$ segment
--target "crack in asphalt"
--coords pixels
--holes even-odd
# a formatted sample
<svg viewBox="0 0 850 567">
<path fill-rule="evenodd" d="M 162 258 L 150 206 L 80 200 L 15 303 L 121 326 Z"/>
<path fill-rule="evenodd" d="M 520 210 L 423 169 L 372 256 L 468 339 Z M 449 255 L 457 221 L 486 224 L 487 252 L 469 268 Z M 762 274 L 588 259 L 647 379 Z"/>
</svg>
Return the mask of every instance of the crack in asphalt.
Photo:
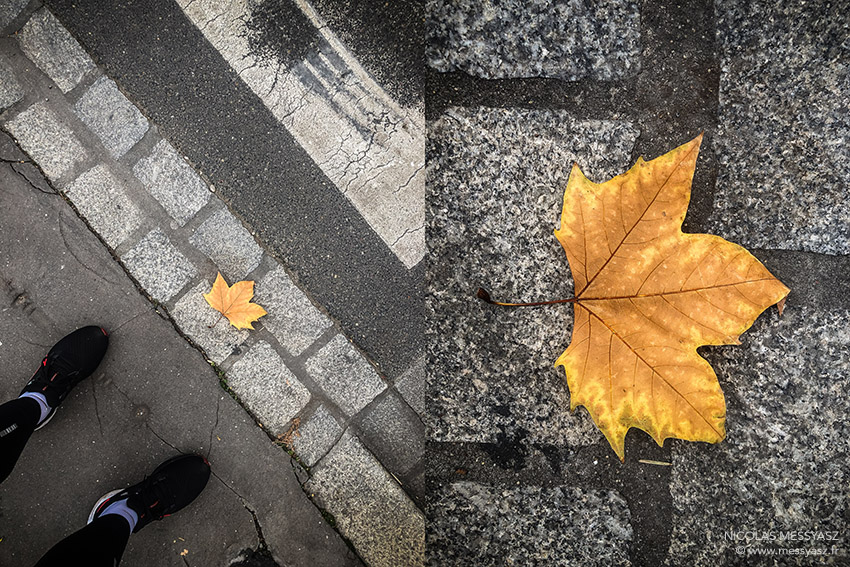
<svg viewBox="0 0 850 567">
<path fill-rule="evenodd" d="M 147 418 L 144 423 L 148 430 L 152 433 L 163 443 L 171 448 L 176 452 L 182 455 L 184 452 L 180 450 L 169 442 L 164 438 L 155 430 L 153 428 L 150 424 Z"/>
<path fill-rule="evenodd" d="M 236 496 L 239 500 L 241 504 L 245 509 L 251 515 L 258 539 L 258 551 L 268 550 L 265 537 L 258 517 L 254 509 L 249 506 L 247 500 L 240 494 L 214 471 L 211 470 L 211 475 L 216 478 L 219 482 Z"/>
<path fill-rule="evenodd" d="M 35 185 L 31 179 L 22 171 L 15 167 L 18 164 L 31 164 L 35 168 L 35 164 L 29 160 L 14 160 L 0 159 L 0 162 L 8 164 L 12 171 L 30 185 L 34 189 L 44 194 L 57 195 L 59 194 L 57 190 L 47 191 Z"/>
<path fill-rule="evenodd" d="M 60 235 L 62 239 L 66 249 L 73 258 L 87 271 L 91 273 L 104 282 L 114 286 L 119 285 L 119 282 L 113 281 L 105 277 L 98 271 L 90 267 L 73 251 L 65 232 L 65 228 L 63 210 L 59 212 L 59 221 L 58 223 Z"/>
<path fill-rule="evenodd" d="M 101 418 L 99 414 L 99 407 L 98 400 L 96 392 L 96 380 L 92 378 L 90 382 L 91 384 L 91 391 L 93 396 L 95 411 L 96 418 L 98 423 L 100 435 L 103 437 L 103 429 L 102 422 Z"/>
<path fill-rule="evenodd" d="M 216 413 L 216 417 L 215 422 L 210 432 L 209 442 L 207 455 L 207 459 L 209 461 L 213 446 L 213 438 L 214 434 L 219 422 L 220 414 L 220 409 L 221 401 L 223 397 L 221 394 L 217 394 Z"/>
<path fill-rule="evenodd" d="M 424 225 L 418 227 L 410 229 L 406 229 L 390 246 L 391 247 L 395 246 L 401 240 L 406 236 L 411 233 L 426 229 Z"/>
</svg>

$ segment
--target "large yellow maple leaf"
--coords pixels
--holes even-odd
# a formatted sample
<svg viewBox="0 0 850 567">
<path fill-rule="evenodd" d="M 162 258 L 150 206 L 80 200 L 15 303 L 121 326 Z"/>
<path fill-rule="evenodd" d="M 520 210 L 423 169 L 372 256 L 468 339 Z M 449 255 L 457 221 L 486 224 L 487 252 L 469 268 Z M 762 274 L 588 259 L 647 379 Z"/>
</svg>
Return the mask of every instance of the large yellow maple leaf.
<svg viewBox="0 0 850 567">
<path fill-rule="evenodd" d="M 218 311 L 229 320 L 231 324 L 238 329 L 253 329 L 252 323 L 268 313 L 260 305 L 250 302 L 254 294 L 254 281 L 241 281 L 229 286 L 219 272 L 211 290 L 211 291 L 203 295 L 209 305 Z"/>
<path fill-rule="evenodd" d="M 691 184 L 702 135 L 653 161 L 639 160 L 629 171 L 601 184 L 592 183 L 574 164 L 565 193 L 561 223 L 555 234 L 566 253 L 575 283 L 574 326 L 570 345 L 556 361 L 566 372 L 572 408 L 584 405 L 620 459 L 624 459 L 624 436 L 632 426 L 648 432 L 660 446 L 667 437 L 716 443 L 725 437 L 725 400 L 713 368 L 695 350 L 702 345 L 740 344 L 738 338 L 768 306 L 779 303 L 780 311 L 789 290 L 744 248 L 713 235 L 682 233 L 681 228 L 689 202 Z"/>
</svg>

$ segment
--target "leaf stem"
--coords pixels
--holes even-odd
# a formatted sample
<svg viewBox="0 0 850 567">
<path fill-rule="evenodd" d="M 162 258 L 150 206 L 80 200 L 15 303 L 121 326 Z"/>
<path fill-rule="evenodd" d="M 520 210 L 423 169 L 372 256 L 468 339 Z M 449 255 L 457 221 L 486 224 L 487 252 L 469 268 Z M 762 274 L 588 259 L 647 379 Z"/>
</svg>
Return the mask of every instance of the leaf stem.
<svg viewBox="0 0 850 567">
<path fill-rule="evenodd" d="M 222 313 L 221 312 L 217 320 L 212 324 L 214 325 L 209 325 L 208 328 L 210 328 L 210 329 L 216 326 L 219 321 L 223 318 L 224 314 Z"/>
<path fill-rule="evenodd" d="M 576 302 L 577 298 L 573 297 L 573 298 L 536 302 L 524 303 L 514 303 L 500 302 L 492 300 L 488 291 L 483 288 L 479 288 L 476 295 L 480 299 L 488 304 L 511 307 L 527 307 Z"/>
</svg>

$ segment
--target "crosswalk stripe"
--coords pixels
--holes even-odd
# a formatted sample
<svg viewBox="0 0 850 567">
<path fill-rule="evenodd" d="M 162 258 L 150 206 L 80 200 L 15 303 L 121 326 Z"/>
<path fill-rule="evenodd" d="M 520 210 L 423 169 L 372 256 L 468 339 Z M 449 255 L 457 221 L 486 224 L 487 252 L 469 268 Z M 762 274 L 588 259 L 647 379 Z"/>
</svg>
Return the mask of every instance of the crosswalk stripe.
<svg viewBox="0 0 850 567">
<path fill-rule="evenodd" d="M 424 116 L 421 111 L 402 108 L 373 80 L 305 0 L 295 1 L 314 27 L 319 40 L 318 52 L 301 61 L 286 63 L 271 54 L 258 54 L 252 50 L 248 40 L 250 33 L 245 17 L 250 11 L 247 0 L 234 0 L 226 4 L 216 0 L 177 0 L 181 9 L 247 85 L 307 152 L 323 172 L 349 200 L 395 255 L 409 268 L 417 264 L 425 255 L 424 210 Z"/>
</svg>

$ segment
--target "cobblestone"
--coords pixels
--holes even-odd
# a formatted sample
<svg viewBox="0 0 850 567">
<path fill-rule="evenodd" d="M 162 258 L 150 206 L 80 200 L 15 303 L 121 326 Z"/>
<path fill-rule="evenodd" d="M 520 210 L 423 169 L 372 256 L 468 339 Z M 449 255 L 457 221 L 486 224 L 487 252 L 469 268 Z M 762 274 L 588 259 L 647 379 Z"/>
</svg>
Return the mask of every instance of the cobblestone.
<svg viewBox="0 0 850 567">
<path fill-rule="evenodd" d="M 850 429 L 845 418 L 850 410 L 850 363 L 845 354 L 850 346 L 850 335 L 844 322 L 850 314 L 846 309 L 822 310 L 793 306 L 780 317 L 772 308 L 742 337 L 743 345 L 730 349 L 716 349 L 708 357 L 724 386 L 727 402 L 727 438 L 717 445 L 674 443 L 670 489 L 674 504 L 672 539 L 667 565 L 687 564 L 702 567 L 735 563 L 742 543 L 722 538 L 724 533 L 754 530 L 782 533 L 811 531 L 836 532 L 837 538 L 829 544 L 845 550 L 850 542 L 846 532 L 848 512 L 846 455 L 850 453 Z M 765 547 L 825 547 L 814 541 L 763 541 Z"/>
<path fill-rule="evenodd" d="M 392 472 L 400 476 L 406 475 L 420 460 L 424 453 L 424 442 L 425 434 L 424 427 L 417 414 L 403 402 L 399 395 L 393 392 L 389 393 L 365 411 L 360 426 L 364 442 L 382 463 Z"/>
<path fill-rule="evenodd" d="M 62 176 L 76 164 L 85 160 L 87 155 L 78 138 L 68 126 L 62 123 L 45 103 L 36 103 L 18 115 L 6 124 L 6 128 L 16 139 L 20 145 L 39 165 L 52 182 L 58 183 Z"/>
<path fill-rule="evenodd" d="M 150 153 L 138 161 L 133 168 L 134 174 L 176 222 L 178 226 L 182 226 L 190 219 L 209 201 L 211 194 L 206 185 L 167 141 L 161 140 Z"/>
<path fill-rule="evenodd" d="M 282 267 L 278 266 L 261 279 L 256 288 L 256 301 L 265 307 L 270 314 L 263 319 L 264 325 L 270 330 L 281 345 L 292 355 L 298 355 L 315 341 L 333 323 L 314 306 L 302 291 L 295 286 Z"/>
<path fill-rule="evenodd" d="M 432 523 L 428 535 L 428 565 L 435 567 L 446 565 L 473 565 L 483 567 L 493 567 L 505 565 L 548 565 L 563 567 L 579 564 L 590 567 L 631 566 L 626 551 L 632 538 L 629 509 L 625 501 L 617 492 L 573 487 L 544 488 L 535 486 L 499 487 L 470 482 L 457 482 L 436 490 L 429 511 L 429 519 L 433 513 L 439 520 Z"/>
<path fill-rule="evenodd" d="M 14 76 L 10 68 L 4 58 L 0 57 L 0 111 L 10 107 L 14 104 L 22 99 L 24 94 L 23 89 Z"/>
<path fill-rule="evenodd" d="M 431 254 L 440 261 L 430 264 L 426 315 L 430 323 L 428 391 L 436 393 L 424 418 L 430 427 L 429 438 L 442 441 L 494 442 L 499 434 L 513 435 L 520 427 L 528 432 L 528 442 L 580 445 L 594 444 L 601 435 L 583 409 L 571 414 L 564 374 L 552 364 L 568 345 L 572 318 L 570 306 L 553 306 L 547 309 L 495 309 L 473 299 L 477 287 L 488 287 L 496 298 L 571 297 L 572 281 L 564 252 L 552 233 L 563 205 L 563 193 L 573 163 L 578 163 L 590 179 L 600 182 L 626 170 L 638 131 L 630 122 L 577 120 L 564 111 L 477 108 L 451 109 L 429 128 L 429 238 Z"/>
<path fill-rule="evenodd" d="M 95 70 L 95 65 L 79 44 L 59 22 L 47 8 L 41 7 L 30 19 L 17 36 L 22 51 L 46 74 L 57 84 L 64 94 L 76 87 L 87 72 Z"/>
<path fill-rule="evenodd" d="M 26 6 L 29 2 L 29 0 L 0 0 L 0 29 L 4 28 L 12 22 Z"/>
<path fill-rule="evenodd" d="M 172 312 L 174 318 L 181 330 L 205 350 L 210 359 L 219 364 L 223 362 L 227 357 L 236 352 L 241 352 L 240 345 L 249 337 L 246 330 L 238 330 L 231 326 L 228 321 L 219 317 L 219 313 L 210 307 L 202 295 L 212 288 L 212 282 L 201 283 L 187 291 L 177 302 Z"/>
<path fill-rule="evenodd" d="M 111 247 L 115 248 L 126 240 L 141 224 L 142 215 L 139 209 L 128 197 L 122 182 L 104 165 L 98 165 L 82 174 L 66 188 L 66 194 L 89 223 Z"/>
<path fill-rule="evenodd" d="M 197 275 L 196 269 L 180 252 L 171 242 L 163 231 L 158 228 L 153 230 L 147 235 L 131 250 L 124 255 L 122 259 L 129 270 L 148 293 L 160 302 L 167 302 L 174 296 L 193 278 Z"/>
<path fill-rule="evenodd" d="M 483 4 L 467 0 L 428 0 L 429 18 L 426 41 L 427 63 L 440 72 L 461 70 L 486 79 L 539 77 L 554 77 L 573 81 L 586 77 L 603 80 L 611 80 L 633 75 L 640 69 L 640 32 L 638 3 L 627 0 L 607 0 L 590 4 L 558 0 L 551 2 L 529 2 L 514 0 Z"/>
<path fill-rule="evenodd" d="M 316 496 L 319 503 L 337 518 L 337 525 L 343 535 L 352 541 L 367 564 L 373 567 L 418 567 L 424 563 L 424 517 L 387 472 L 350 432 L 346 432 L 334 448 L 322 461 L 305 487 Z"/>
<path fill-rule="evenodd" d="M 226 210 L 219 210 L 213 214 L 201 224 L 191 237 L 190 242 L 213 260 L 230 284 L 240 281 L 258 266 L 262 255 L 262 251 L 250 234 L 235 217 Z"/>
<path fill-rule="evenodd" d="M 313 415 L 300 425 L 292 439 L 293 448 L 303 462 L 308 466 L 313 466 L 324 456 L 343 432 L 342 427 L 324 405 L 319 405 Z"/>
<path fill-rule="evenodd" d="M 239 398 L 273 436 L 280 436 L 287 432 L 290 422 L 295 416 L 310 400 L 310 393 L 286 366 L 280 357 L 268 343 L 260 341 L 238 359 L 227 373 L 228 385 L 232 388 Z"/>
<path fill-rule="evenodd" d="M 425 357 L 420 357 L 396 382 L 396 387 L 404 399 L 420 416 L 424 416 L 426 411 L 426 386 L 427 380 L 425 364 Z"/>
<path fill-rule="evenodd" d="M 382 381 L 373 368 L 342 334 L 338 334 L 317 353 L 307 360 L 306 367 L 311 377 L 347 415 L 354 415 L 369 403 L 372 399 L 386 388 L 386 384 Z"/>
<path fill-rule="evenodd" d="M 101 77 L 86 91 L 76 104 L 74 109 L 79 118 L 100 138 L 104 146 L 115 159 L 121 157 L 142 138 L 149 128 L 148 122 L 138 109 L 119 91 L 115 83 L 106 77 Z"/>
<path fill-rule="evenodd" d="M 715 142 L 719 163 L 716 194 L 710 225 L 712 232 L 750 248 L 777 248 L 835 254 L 850 254 L 850 160 L 846 159 L 850 127 L 846 114 L 850 93 L 850 73 L 847 62 L 847 6 L 822 4 L 822 9 L 813 9 L 804 3 L 744 2 L 717 0 L 717 34 L 721 60 L 719 127 Z M 839 37 L 845 38 L 841 48 L 836 41 Z"/>
</svg>

